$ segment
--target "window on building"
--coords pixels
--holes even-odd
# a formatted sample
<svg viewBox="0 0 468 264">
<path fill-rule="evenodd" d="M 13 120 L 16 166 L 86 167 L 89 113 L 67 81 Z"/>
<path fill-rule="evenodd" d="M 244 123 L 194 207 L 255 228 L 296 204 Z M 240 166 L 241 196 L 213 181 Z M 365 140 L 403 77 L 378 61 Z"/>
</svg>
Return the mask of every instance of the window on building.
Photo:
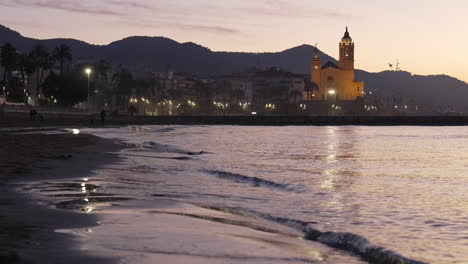
<svg viewBox="0 0 468 264">
<path fill-rule="evenodd" d="M 360 91 L 360 87 L 358 85 L 357 90 L 358 91 Z"/>
<path fill-rule="evenodd" d="M 333 76 L 328 76 L 328 80 L 329 82 L 333 82 L 334 80 Z"/>
</svg>

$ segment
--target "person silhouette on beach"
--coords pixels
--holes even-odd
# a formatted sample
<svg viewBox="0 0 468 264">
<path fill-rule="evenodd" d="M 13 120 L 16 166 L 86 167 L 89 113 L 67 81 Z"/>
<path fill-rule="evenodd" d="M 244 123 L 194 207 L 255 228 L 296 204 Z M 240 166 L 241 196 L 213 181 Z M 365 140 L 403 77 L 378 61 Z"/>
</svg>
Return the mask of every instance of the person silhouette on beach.
<svg viewBox="0 0 468 264">
<path fill-rule="evenodd" d="M 30 112 L 30 120 L 33 121 L 36 119 L 37 111 L 35 109 L 31 109 Z"/>
<path fill-rule="evenodd" d="M 107 114 L 105 110 L 102 110 L 100 114 L 102 126 L 103 125 L 105 124 L 106 117 L 107 119 Z"/>
<path fill-rule="evenodd" d="M 5 115 L 5 102 L 3 102 L 0 106 L 0 119 L 4 119 Z"/>
</svg>

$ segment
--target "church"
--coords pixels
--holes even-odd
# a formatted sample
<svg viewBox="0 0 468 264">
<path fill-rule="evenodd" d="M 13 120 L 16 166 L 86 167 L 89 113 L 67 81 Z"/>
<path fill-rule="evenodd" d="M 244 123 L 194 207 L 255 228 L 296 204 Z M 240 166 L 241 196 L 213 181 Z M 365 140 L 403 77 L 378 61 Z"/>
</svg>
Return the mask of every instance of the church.
<svg viewBox="0 0 468 264">
<path fill-rule="evenodd" d="M 317 101 L 353 101 L 363 96 L 364 92 L 364 82 L 359 82 L 355 81 L 354 58 L 354 44 L 346 26 L 346 31 L 339 44 L 339 65 L 337 65 L 331 61 L 329 61 L 322 65 L 320 58 L 318 55 L 318 49 L 316 49 L 312 60 L 311 79 L 313 90 L 312 100 Z"/>
</svg>

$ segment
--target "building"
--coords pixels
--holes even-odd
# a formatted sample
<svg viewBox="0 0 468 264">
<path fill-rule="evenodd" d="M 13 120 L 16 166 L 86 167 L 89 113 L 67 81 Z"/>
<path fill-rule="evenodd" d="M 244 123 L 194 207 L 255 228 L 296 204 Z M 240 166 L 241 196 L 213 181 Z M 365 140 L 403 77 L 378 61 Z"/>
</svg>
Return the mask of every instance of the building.
<svg viewBox="0 0 468 264">
<path fill-rule="evenodd" d="M 234 91 L 239 90 L 243 92 L 245 98 L 243 100 L 252 105 L 253 110 L 260 112 L 267 106 L 273 105 L 277 108 L 285 109 L 287 104 L 292 104 L 299 105 L 302 101 L 302 99 L 305 83 L 304 75 L 295 74 L 275 67 L 265 69 L 253 68 L 242 72 L 222 77 L 219 81 L 222 81 L 230 89 L 223 89 L 229 91 Z M 223 96 L 227 98 L 233 96 Z"/>
<path fill-rule="evenodd" d="M 318 49 L 316 49 L 312 60 L 311 79 L 312 85 L 314 89 L 312 93 L 312 101 L 353 101 L 361 97 L 364 93 L 364 82 L 358 82 L 354 80 L 355 74 L 354 63 L 355 59 L 354 48 L 354 44 L 346 26 L 346 31 L 339 44 L 339 65 L 336 65 L 334 62 L 330 61 L 322 65 L 320 58 L 318 55 Z M 310 98 L 310 92 L 304 95 L 304 99 L 307 95 Z"/>
</svg>

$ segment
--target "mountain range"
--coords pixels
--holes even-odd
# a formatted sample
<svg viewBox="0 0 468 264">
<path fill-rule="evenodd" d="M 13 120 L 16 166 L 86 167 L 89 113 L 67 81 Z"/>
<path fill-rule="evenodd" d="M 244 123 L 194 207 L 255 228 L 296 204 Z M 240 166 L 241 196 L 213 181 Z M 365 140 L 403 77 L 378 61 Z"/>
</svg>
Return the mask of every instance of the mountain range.
<svg viewBox="0 0 468 264">
<path fill-rule="evenodd" d="M 130 37 L 104 45 L 93 45 L 80 40 L 59 38 L 40 40 L 26 37 L 15 31 L 0 25 L 0 45 L 9 42 L 17 48 L 19 52 L 25 52 L 38 43 L 42 44 L 50 50 L 61 44 L 67 44 L 71 49 L 75 61 L 85 61 L 103 59 L 115 65 L 123 65 L 133 71 L 166 71 L 169 66 L 174 71 L 191 73 L 202 76 L 210 76 L 238 72 L 253 67 L 278 67 L 299 74 L 308 74 L 310 70 L 310 61 L 315 47 L 308 45 L 302 45 L 279 52 L 251 53 L 241 52 L 218 52 L 191 42 L 182 43 L 163 37 L 148 37 L 138 36 Z M 413 100 L 419 104 L 427 104 L 444 106 L 449 105 L 455 108 L 459 111 L 468 112 L 468 105 L 465 100 L 468 96 L 468 83 L 446 75 L 432 75 L 428 76 L 416 75 L 403 71 L 385 71 L 377 73 L 372 73 L 361 70 L 356 70 L 356 80 L 364 81 L 368 91 L 376 91 L 387 97 L 396 98 L 404 98 L 408 101 Z M 320 51 L 320 56 L 323 63 L 337 60 Z"/>
</svg>

